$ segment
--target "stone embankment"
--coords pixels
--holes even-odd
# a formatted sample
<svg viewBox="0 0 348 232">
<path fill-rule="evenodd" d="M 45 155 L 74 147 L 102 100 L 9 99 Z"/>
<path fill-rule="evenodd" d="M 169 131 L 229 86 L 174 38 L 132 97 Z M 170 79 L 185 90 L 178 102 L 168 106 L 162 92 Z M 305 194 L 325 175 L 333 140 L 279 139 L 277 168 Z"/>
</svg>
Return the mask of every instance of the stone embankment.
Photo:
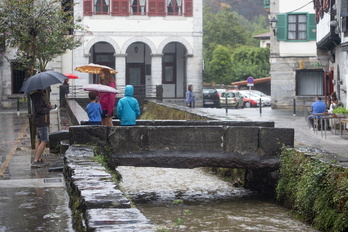
<svg viewBox="0 0 348 232">
<path fill-rule="evenodd" d="M 93 147 L 83 146 L 70 146 L 65 155 L 65 162 L 64 173 L 70 198 L 70 205 L 73 216 L 73 226 L 76 231 L 118 231 L 122 232 L 135 231 L 149 232 L 156 231 L 156 227 L 136 208 L 132 207 L 130 202 L 123 194 L 110 173 L 98 162 L 94 158 Z"/>
</svg>

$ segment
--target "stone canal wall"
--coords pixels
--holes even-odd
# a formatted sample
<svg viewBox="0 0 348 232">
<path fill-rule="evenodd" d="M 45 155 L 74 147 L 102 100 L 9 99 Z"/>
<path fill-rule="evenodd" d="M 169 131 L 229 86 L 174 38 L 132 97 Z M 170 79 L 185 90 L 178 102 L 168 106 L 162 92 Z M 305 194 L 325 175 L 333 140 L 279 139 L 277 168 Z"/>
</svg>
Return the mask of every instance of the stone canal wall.
<svg viewBox="0 0 348 232">
<path fill-rule="evenodd" d="M 68 191 L 70 198 L 70 207 L 72 212 L 73 226 L 76 231 L 113 231 L 117 232 L 134 231 L 151 232 L 156 231 L 156 227 L 136 208 L 132 207 L 130 202 L 123 194 L 110 173 L 98 162 L 94 158 L 93 147 L 85 146 L 70 146 L 65 155 L 65 159 L 64 174 Z"/>
</svg>

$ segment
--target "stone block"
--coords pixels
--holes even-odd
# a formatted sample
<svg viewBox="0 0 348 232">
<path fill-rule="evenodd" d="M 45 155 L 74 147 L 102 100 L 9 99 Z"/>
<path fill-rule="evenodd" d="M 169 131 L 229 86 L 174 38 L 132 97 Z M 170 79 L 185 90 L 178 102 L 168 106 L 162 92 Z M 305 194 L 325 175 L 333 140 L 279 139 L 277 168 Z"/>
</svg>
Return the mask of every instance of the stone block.
<svg viewBox="0 0 348 232">
<path fill-rule="evenodd" d="M 111 127 L 110 129 L 109 142 L 110 140 L 109 145 L 111 154 L 118 153 L 124 153 L 139 152 L 147 149 L 147 128 L 142 126 L 121 126 L 119 127 Z"/>
<path fill-rule="evenodd" d="M 230 152 L 237 153 L 242 155 L 251 154 L 256 154 L 258 153 L 259 141 L 259 127 L 228 127 L 225 134 L 224 139 L 224 149 L 226 152 Z"/>
<path fill-rule="evenodd" d="M 51 132 L 49 135 L 49 144 L 50 152 L 55 153 L 59 153 L 60 151 L 60 142 L 64 140 L 68 140 L 70 135 L 68 130 L 60 130 L 62 131 Z"/>
<path fill-rule="evenodd" d="M 107 147 L 108 143 L 108 133 L 109 127 L 105 126 L 72 126 L 69 128 L 70 136 L 70 143 L 73 144 L 85 144 L 96 145 L 103 148 Z"/>
<path fill-rule="evenodd" d="M 165 127 L 148 127 L 148 149 L 151 151 L 197 151 L 195 152 L 204 151 L 222 151 L 223 139 L 224 130 L 222 126 L 213 127 L 201 126 L 175 126 L 171 127 L 167 126 Z"/>
<path fill-rule="evenodd" d="M 281 151 L 282 146 L 284 145 L 289 147 L 293 147 L 294 145 L 294 129 L 292 128 L 260 128 L 260 132 L 259 145 L 260 149 L 265 156 L 277 156 Z"/>
<path fill-rule="evenodd" d="M 139 210 L 135 208 L 129 209 L 90 209 L 86 211 L 86 219 L 87 231 L 103 231 L 126 232 L 132 232 L 136 231 L 147 232 L 153 232 L 157 231 L 156 226 L 151 223 Z"/>
</svg>

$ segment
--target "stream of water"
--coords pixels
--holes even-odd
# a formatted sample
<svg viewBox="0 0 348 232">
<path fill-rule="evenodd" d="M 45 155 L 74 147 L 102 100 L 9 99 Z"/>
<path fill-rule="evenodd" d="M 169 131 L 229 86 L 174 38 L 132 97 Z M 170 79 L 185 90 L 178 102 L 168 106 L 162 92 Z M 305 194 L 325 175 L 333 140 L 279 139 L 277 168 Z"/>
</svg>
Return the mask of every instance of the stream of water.
<svg viewBox="0 0 348 232">
<path fill-rule="evenodd" d="M 293 217 L 288 210 L 271 202 L 263 200 L 256 194 L 246 189 L 233 187 L 231 183 L 223 180 L 215 175 L 208 172 L 204 168 L 188 169 L 156 168 L 122 167 L 118 167 L 117 170 L 122 175 L 123 179 L 121 185 L 126 193 L 135 203 L 145 216 L 160 228 L 172 229 L 175 222 L 178 218 L 183 218 L 184 221 L 179 231 L 202 232 L 229 231 L 233 232 L 246 231 L 316 231 L 308 225 L 304 224 Z M 177 199 L 183 200 L 183 204 L 173 205 L 173 201 Z M 190 214 L 183 216 L 182 214 L 183 210 L 188 210 Z"/>
</svg>

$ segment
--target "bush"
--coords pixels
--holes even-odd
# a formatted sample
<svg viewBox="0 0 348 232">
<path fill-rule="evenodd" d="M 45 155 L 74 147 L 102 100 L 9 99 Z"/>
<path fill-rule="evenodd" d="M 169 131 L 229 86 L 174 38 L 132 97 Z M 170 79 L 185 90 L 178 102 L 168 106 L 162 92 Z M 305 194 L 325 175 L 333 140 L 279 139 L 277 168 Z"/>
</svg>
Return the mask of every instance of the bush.
<svg viewBox="0 0 348 232">
<path fill-rule="evenodd" d="M 280 172 L 281 176 L 276 189 L 277 200 L 282 204 L 291 208 L 293 213 L 304 221 L 311 224 L 316 228 L 322 231 L 348 231 L 348 169 L 324 162 L 313 156 L 309 156 L 293 149 L 283 150 L 281 157 L 281 165 Z"/>
<path fill-rule="evenodd" d="M 332 111 L 332 113 L 337 114 L 348 114 L 348 110 L 341 106 L 336 108 Z"/>
</svg>

